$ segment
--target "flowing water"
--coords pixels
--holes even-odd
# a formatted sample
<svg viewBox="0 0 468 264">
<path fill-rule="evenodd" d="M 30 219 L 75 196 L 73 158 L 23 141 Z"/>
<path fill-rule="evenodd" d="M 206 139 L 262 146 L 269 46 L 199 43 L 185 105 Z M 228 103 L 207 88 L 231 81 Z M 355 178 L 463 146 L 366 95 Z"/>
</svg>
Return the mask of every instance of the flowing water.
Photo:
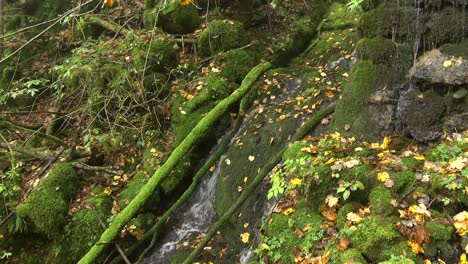
<svg viewBox="0 0 468 264">
<path fill-rule="evenodd" d="M 151 255 L 146 258 L 142 263 L 153 264 L 168 263 L 170 255 L 178 248 L 178 245 L 188 245 L 193 243 L 199 235 L 206 233 L 211 225 L 216 219 L 216 212 L 214 207 L 215 197 L 215 188 L 220 169 L 220 164 L 224 159 L 222 155 L 219 160 L 213 173 L 208 172 L 204 175 L 203 179 L 188 198 L 174 213 L 166 225 L 169 229 L 159 243 Z M 245 119 L 240 128 L 233 137 L 236 138 L 245 128 L 254 115 L 256 111 L 252 111 Z M 218 143 L 223 142 L 224 138 L 218 140 Z M 210 155 L 217 149 L 216 145 Z M 229 137 L 232 133 L 229 133 L 224 137 Z M 230 144 L 234 143 L 232 139 Z"/>
</svg>

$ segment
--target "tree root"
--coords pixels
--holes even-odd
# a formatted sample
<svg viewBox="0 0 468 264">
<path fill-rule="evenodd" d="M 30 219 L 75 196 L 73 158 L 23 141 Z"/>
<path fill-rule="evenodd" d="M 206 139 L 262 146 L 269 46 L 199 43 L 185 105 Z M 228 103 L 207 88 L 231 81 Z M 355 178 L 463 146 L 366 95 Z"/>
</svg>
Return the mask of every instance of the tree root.
<svg viewBox="0 0 468 264">
<path fill-rule="evenodd" d="M 249 72 L 243 81 L 240 87 L 229 96 L 216 105 L 195 127 L 171 154 L 166 161 L 153 175 L 146 184 L 141 189 L 137 196 L 120 213 L 116 215 L 114 219 L 110 224 L 108 228 L 104 231 L 99 240 L 78 263 L 81 264 L 89 264 L 94 263 L 96 259 L 102 252 L 105 248 L 107 243 L 111 241 L 117 236 L 121 229 L 141 208 L 154 191 L 175 167 L 183 156 L 198 142 L 202 135 L 206 133 L 219 118 L 234 104 L 240 101 L 259 77 L 262 74 L 272 66 L 267 62 L 258 65 Z"/>
<path fill-rule="evenodd" d="M 276 154 L 268 163 L 264 165 L 247 188 L 242 193 L 228 211 L 219 218 L 212 226 L 209 231 L 193 252 L 184 260 L 183 264 L 188 264 L 192 263 L 224 223 L 237 211 L 263 180 L 266 175 L 280 162 L 283 154 L 288 147 L 286 146 Z M 313 116 L 300 128 L 295 133 L 290 142 L 293 142 L 299 140 L 305 136 L 310 129 L 320 122 L 323 117 L 335 110 L 335 104 L 333 104 L 318 112 Z"/>
</svg>

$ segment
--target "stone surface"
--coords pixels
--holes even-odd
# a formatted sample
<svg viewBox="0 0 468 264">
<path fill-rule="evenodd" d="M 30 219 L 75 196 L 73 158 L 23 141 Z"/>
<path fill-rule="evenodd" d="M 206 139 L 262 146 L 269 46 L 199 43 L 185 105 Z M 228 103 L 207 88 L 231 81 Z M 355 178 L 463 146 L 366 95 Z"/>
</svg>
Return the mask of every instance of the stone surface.
<svg viewBox="0 0 468 264">
<path fill-rule="evenodd" d="M 450 56 L 440 52 L 438 49 L 434 49 L 423 56 L 419 59 L 415 66 L 411 69 L 410 74 L 412 80 L 419 83 L 437 85 L 462 85 L 468 83 L 468 63 L 466 59 L 462 57 Z"/>
</svg>

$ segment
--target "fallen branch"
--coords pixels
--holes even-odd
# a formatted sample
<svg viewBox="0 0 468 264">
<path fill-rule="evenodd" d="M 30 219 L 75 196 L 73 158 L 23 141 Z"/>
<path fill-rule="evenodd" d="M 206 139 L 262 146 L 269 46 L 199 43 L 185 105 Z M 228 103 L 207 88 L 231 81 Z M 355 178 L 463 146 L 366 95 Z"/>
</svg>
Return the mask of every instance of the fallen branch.
<svg viewBox="0 0 468 264">
<path fill-rule="evenodd" d="M 42 154 L 38 152 L 37 152 L 22 148 L 12 147 L 12 151 L 18 154 L 22 154 L 26 156 L 45 161 L 49 161 L 54 158 L 53 157 Z M 3 143 L 0 143 L 0 148 L 6 149 L 10 149 L 11 148 L 7 145 Z"/>
<path fill-rule="evenodd" d="M 289 147 L 286 146 L 274 155 L 272 159 L 265 165 L 261 169 L 247 188 L 242 193 L 226 212 L 213 224 L 209 231 L 193 252 L 184 260 L 183 264 L 188 264 L 192 263 L 220 228 L 240 207 L 255 190 L 259 184 L 263 181 L 264 177 L 280 162 L 284 151 Z M 291 139 L 291 143 L 303 138 L 311 128 L 318 124 L 323 117 L 334 111 L 335 105 L 333 104 L 318 112 L 313 116 L 300 128 L 299 128 Z"/>
<path fill-rule="evenodd" d="M 85 24 L 86 23 L 95 24 L 115 33 L 120 33 L 124 35 L 128 33 L 128 30 L 124 28 L 120 25 L 116 23 L 105 20 L 95 15 L 91 15 L 89 14 L 84 17 Z"/>
<path fill-rule="evenodd" d="M 79 169 L 81 169 L 91 171 L 98 171 L 107 173 L 113 175 L 118 175 L 120 176 L 124 173 L 120 171 L 116 171 L 110 168 L 106 167 L 96 166 L 92 166 L 81 162 L 77 162 L 74 166 Z"/>
<path fill-rule="evenodd" d="M 225 112 L 234 104 L 240 101 L 259 77 L 262 74 L 272 66 L 267 62 L 256 66 L 247 74 L 240 87 L 229 96 L 216 105 L 193 129 L 171 154 L 167 160 L 153 175 L 146 184 L 141 189 L 137 196 L 120 213 L 116 215 L 114 219 L 110 224 L 108 228 L 104 231 L 99 240 L 78 263 L 81 264 L 89 264 L 94 263 L 96 259 L 102 252 L 105 248 L 107 243 L 111 241 L 117 236 L 121 229 L 141 208 L 154 191 L 176 166 L 180 160 L 200 139 Z"/>
<path fill-rule="evenodd" d="M 15 130 L 24 131 L 28 132 L 38 137 L 48 141 L 54 144 L 61 146 L 68 149 L 68 145 L 62 140 L 61 139 L 51 135 L 48 135 L 39 131 L 28 128 L 22 126 L 16 125 L 8 121 L 0 121 L 0 127 L 7 128 Z"/>
</svg>

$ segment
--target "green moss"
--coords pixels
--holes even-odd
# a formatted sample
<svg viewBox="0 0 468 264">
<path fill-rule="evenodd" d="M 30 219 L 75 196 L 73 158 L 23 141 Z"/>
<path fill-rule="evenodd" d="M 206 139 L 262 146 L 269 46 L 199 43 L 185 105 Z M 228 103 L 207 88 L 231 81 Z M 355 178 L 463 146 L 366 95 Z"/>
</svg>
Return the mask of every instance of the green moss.
<svg viewBox="0 0 468 264">
<path fill-rule="evenodd" d="M 48 263 L 76 263 L 94 244 L 98 239 L 104 228 L 100 225 L 100 221 L 106 222 L 108 215 L 109 217 L 112 204 L 112 199 L 108 196 L 100 192 L 101 194 L 94 197 L 90 197 L 89 200 L 93 208 L 82 208 L 75 214 L 73 216 L 65 228 L 65 234 L 61 238 L 56 240 L 52 246 L 52 249 L 50 253 Z"/>
<path fill-rule="evenodd" d="M 78 174 L 72 164 L 62 163 L 53 167 L 49 173 L 45 177 L 31 193 L 28 198 L 27 202 L 18 206 L 17 211 L 18 216 L 29 219 L 34 225 L 38 232 L 42 233 L 50 237 L 54 237 L 60 234 L 62 228 L 65 223 L 65 217 L 68 211 L 68 202 L 74 195 L 78 189 Z"/>
<path fill-rule="evenodd" d="M 143 186 L 145 185 L 149 178 L 149 176 L 142 172 L 139 172 L 130 180 L 125 188 L 121 191 L 117 201 L 118 205 L 122 209 L 128 205 L 140 191 Z M 150 199 L 145 203 L 145 208 L 151 210 L 154 206 L 158 204 L 160 200 L 159 192 L 155 191 L 152 195 Z"/>
<path fill-rule="evenodd" d="M 347 263 L 360 264 L 364 264 L 368 262 L 363 258 L 363 257 L 359 251 L 353 248 L 350 248 L 346 250 L 341 254 L 340 255 L 338 259 L 339 263 Z"/>
<path fill-rule="evenodd" d="M 440 45 L 446 43 L 454 43 L 461 42 L 466 35 L 466 31 L 464 27 L 468 21 L 468 16 L 461 10 L 454 9 L 450 7 L 446 7 L 445 9 L 440 12 L 435 13 L 431 18 L 431 22 L 428 33 L 427 32 L 426 36 L 433 44 Z"/>
<path fill-rule="evenodd" d="M 226 80 L 220 78 L 210 74 L 202 80 L 203 86 L 200 90 L 199 94 L 194 97 L 191 101 L 187 101 L 181 96 L 177 96 L 173 97 L 171 127 L 173 130 L 176 137 L 176 142 L 173 144 L 178 145 L 202 118 L 204 114 L 208 112 L 216 105 L 218 101 L 226 97 L 234 90 L 235 86 Z"/>
<path fill-rule="evenodd" d="M 401 260 L 391 260 L 378 263 L 380 264 L 414 264 L 415 262 L 409 259 L 403 259 Z"/>
<path fill-rule="evenodd" d="M 183 262 L 189 254 L 190 256 L 191 250 L 189 249 L 176 249 L 174 253 L 173 252 L 169 258 L 169 264 L 178 264 L 183 263 Z"/>
<path fill-rule="evenodd" d="M 160 35 L 155 37 L 149 46 L 147 43 L 141 43 L 134 48 L 132 52 L 135 68 L 140 69 L 144 68 L 145 65 L 151 69 L 156 72 L 164 72 L 174 68 L 178 62 L 177 57 L 177 53 L 174 47 L 175 43 L 168 38 Z"/>
<path fill-rule="evenodd" d="M 164 31 L 173 34 L 184 34 L 193 32 L 197 29 L 200 24 L 201 20 L 198 14 L 198 10 L 196 6 L 192 4 L 184 5 L 185 6 L 180 5 L 172 11 L 166 14 L 164 12 L 160 15 L 158 23 Z M 149 25 L 146 22 L 145 25 Z M 152 29 L 153 27 L 148 28 Z"/>
<path fill-rule="evenodd" d="M 283 160 L 291 160 L 298 159 L 309 156 L 310 155 L 300 150 L 303 148 L 309 146 L 309 143 L 301 141 L 299 141 L 291 144 L 283 154 L 282 159 Z"/>
<path fill-rule="evenodd" d="M 392 194 L 391 191 L 382 185 L 376 185 L 371 191 L 369 195 L 369 203 L 371 212 L 374 214 L 385 216 L 391 214 L 394 208 L 393 207 L 391 203 L 392 198 Z"/>
<path fill-rule="evenodd" d="M 257 57 L 255 53 L 249 50 L 243 49 L 231 49 L 222 55 L 220 69 L 221 71 L 219 75 L 224 78 L 232 82 L 240 84 L 243 79 L 246 75 L 257 63 Z"/>
<path fill-rule="evenodd" d="M 304 252 L 312 252 L 315 246 L 313 242 L 320 240 L 322 235 L 321 233 L 320 226 L 322 222 L 321 216 L 316 213 L 310 213 L 303 203 L 299 202 L 297 205 L 296 210 L 292 215 L 286 216 L 282 214 L 273 214 L 271 220 L 264 226 L 265 230 L 265 235 L 262 240 L 270 247 L 267 254 L 275 261 L 279 263 L 293 263 L 294 259 L 293 250 L 294 247 L 299 247 Z M 296 227 L 302 230 L 309 223 L 309 229 L 305 233 L 303 238 L 299 238 L 294 232 Z"/>
<path fill-rule="evenodd" d="M 330 191 L 336 184 L 335 180 L 331 176 L 331 170 L 328 166 L 323 164 L 313 168 L 313 176 L 305 178 L 307 188 L 305 192 L 306 205 L 314 211 L 318 210 L 320 205 L 324 201 L 326 196 L 330 194 Z"/>
<path fill-rule="evenodd" d="M 368 60 L 375 64 L 383 63 L 382 64 L 391 62 L 396 54 L 396 47 L 392 41 L 381 37 L 377 37 L 373 38 L 363 38 L 358 41 L 356 45 L 356 52 L 358 59 L 363 60 Z"/>
<path fill-rule="evenodd" d="M 410 169 L 414 169 L 418 167 L 425 162 L 421 160 L 417 160 L 411 157 L 405 157 L 403 158 L 402 159 L 402 165 Z"/>
<path fill-rule="evenodd" d="M 128 226 L 135 226 L 135 229 L 143 231 L 143 233 L 150 229 L 153 225 L 155 221 L 156 217 L 151 213 L 144 213 L 136 216 L 136 217 L 129 221 Z"/>
<path fill-rule="evenodd" d="M 375 250 L 380 249 L 388 248 L 393 241 L 399 237 L 398 233 L 391 222 L 386 219 L 379 216 L 371 216 L 363 219 L 359 227 L 350 236 L 350 240 L 352 247 L 358 249 L 367 258 L 373 262 L 383 261 L 389 258 L 391 256 L 385 256 L 381 250 Z"/>
<path fill-rule="evenodd" d="M 351 212 L 356 211 L 358 207 L 358 204 L 354 203 L 347 203 L 339 209 L 337 215 L 337 223 L 336 221 L 337 228 L 341 230 L 342 229 L 346 227 L 347 219 L 347 214 Z"/>
<path fill-rule="evenodd" d="M 466 57 L 468 53 L 468 42 L 465 41 L 465 42 L 458 44 L 446 44 L 441 47 L 441 52 L 448 55 L 455 56 L 464 56 Z"/>
<path fill-rule="evenodd" d="M 215 54 L 222 51 L 226 51 L 233 48 L 239 47 L 242 45 L 244 37 L 244 31 L 242 22 L 227 20 L 214 20 L 209 22 L 207 28 L 202 32 L 198 41 L 198 48 L 202 56 L 207 56 Z"/>
<path fill-rule="evenodd" d="M 425 226 L 430 236 L 431 241 L 432 240 L 436 240 L 444 242 L 448 242 L 451 238 L 454 232 L 454 230 L 452 226 L 447 226 L 435 220 L 431 220 L 433 221 L 426 222 Z"/>
<path fill-rule="evenodd" d="M 415 178 L 414 172 L 410 171 L 398 171 L 393 178 L 394 182 L 394 184 L 393 188 L 399 192 L 406 192 L 414 182 Z"/>
<path fill-rule="evenodd" d="M 338 3 L 334 1 L 328 8 L 328 12 L 325 19 L 327 19 L 323 25 L 322 30 L 325 31 L 338 30 L 352 27 L 356 25 L 358 21 L 358 14 L 354 13 L 348 11 L 345 4 Z"/>
<path fill-rule="evenodd" d="M 348 133 L 344 130 L 345 125 L 349 125 L 351 130 L 348 132 L 358 135 L 368 135 L 376 132 L 370 131 L 375 126 L 369 118 L 364 110 L 368 102 L 368 97 L 379 84 L 383 82 L 383 73 L 381 68 L 368 61 L 358 61 L 353 68 L 351 83 L 344 89 L 342 99 L 337 104 L 335 112 L 333 116 L 333 127 L 337 130 L 343 133 Z"/>
</svg>

